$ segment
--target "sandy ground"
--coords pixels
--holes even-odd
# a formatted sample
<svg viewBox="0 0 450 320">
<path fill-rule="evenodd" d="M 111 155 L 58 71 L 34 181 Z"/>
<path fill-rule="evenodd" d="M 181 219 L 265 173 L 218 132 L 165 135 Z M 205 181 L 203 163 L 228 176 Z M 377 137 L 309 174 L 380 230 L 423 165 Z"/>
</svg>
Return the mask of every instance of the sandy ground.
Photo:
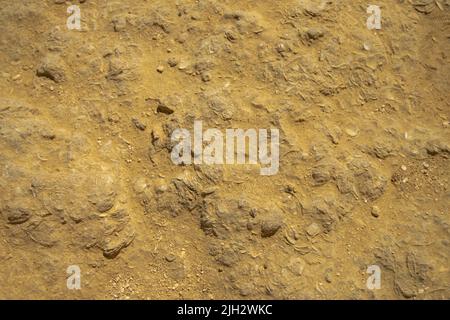
<svg viewBox="0 0 450 320">
<path fill-rule="evenodd" d="M 182 299 L 450 299 L 449 245 L 450 111 L 449 94 L 450 0 L 372 0 L 381 10 L 381 30 L 367 29 L 367 1 L 321 0 L 240 1 L 230 0 L 108 1 L 0 0 L 0 299 Z M 278 128 L 280 133 L 280 163 L 277 175 L 260 176 L 259 165 L 175 165 L 171 160 L 171 133 L 178 128 L 192 128 L 195 120 L 202 120 L 204 128 Z M 381 269 L 381 288 L 373 290 L 367 287 L 367 267 L 375 265 Z M 66 25 L 71 3 L 80 7 L 81 30 L 69 30 Z M 81 269 L 81 290 L 69 290 L 67 267 L 75 265 Z"/>
</svg>

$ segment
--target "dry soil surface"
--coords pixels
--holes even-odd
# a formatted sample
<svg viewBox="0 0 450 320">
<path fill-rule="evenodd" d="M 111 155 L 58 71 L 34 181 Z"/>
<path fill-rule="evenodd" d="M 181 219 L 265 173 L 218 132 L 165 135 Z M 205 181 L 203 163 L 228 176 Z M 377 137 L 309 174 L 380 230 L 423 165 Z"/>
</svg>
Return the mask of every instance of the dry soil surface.
<svg viewBox="0 0 450 320">
<path fill-rule="evenodd" d="M 0 0 L 0 298 L 41 299 L 220 299 L 450 299 L 449 245 L 450 113 L 450 0 L 377 0 L 371 2 L 381 8 L 381 30 L 369 30 L 366 25 L 368 2 L 357 0 L 296 0 L 260 1 L 214 0 L 122 1 Z M 278 128 L 280 132 L 280 167 L 276 176 L 260 176 L 258 165 L 175 165 L 171 160 L 171 134 L 175 128 L 192 128 L 194 120 L 202 120 L 204 128 Z M 81 290 L 67 289 L 67 267 L 77 264 L 81 271 Z M 69 30 L 66 25 L 71 3 L 81 8 L 81 30 Z M 381 289 L 367 289 L 368 266 L 381 267 Z"/>
</svg>

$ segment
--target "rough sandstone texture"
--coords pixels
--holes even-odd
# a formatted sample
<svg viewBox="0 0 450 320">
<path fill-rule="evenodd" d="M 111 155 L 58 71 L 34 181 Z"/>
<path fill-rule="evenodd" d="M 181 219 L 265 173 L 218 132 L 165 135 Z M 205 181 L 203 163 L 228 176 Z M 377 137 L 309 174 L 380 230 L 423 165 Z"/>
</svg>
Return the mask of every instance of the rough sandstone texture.
<svg viewBox="0 0 450 320">
<path fill-rule="evenodd" d="M 366 1 L 285 0 L 281 1 L 104 1 L 74 1 L 81 7 L 82 31 L 66 29 L 67 5 L 64 1 L 0 1 L 0 298 L 38 298 L 175 299 L 179 298 L 320 299 L 450 299 L 449 247 L 450 93 L 450 8 L 448 0 L 377 1 L 382 10 L 382 30 L 367 30 Z M 202 120 L 204 128 L 278 128 L 280 132 L 280 171 L 276 176 L 260 177 L 258 165 L 176 166 L 170 161 L 170 133 L 177 128 L 192 128 L 194 120 Z M 367 269 L 372 264 L 382 269 L 382 287 L 377 291 L 366 289 Z M 66 269 L 73 264 L 81 268 L 82 290 L 67 290 Z"/>
</svg>

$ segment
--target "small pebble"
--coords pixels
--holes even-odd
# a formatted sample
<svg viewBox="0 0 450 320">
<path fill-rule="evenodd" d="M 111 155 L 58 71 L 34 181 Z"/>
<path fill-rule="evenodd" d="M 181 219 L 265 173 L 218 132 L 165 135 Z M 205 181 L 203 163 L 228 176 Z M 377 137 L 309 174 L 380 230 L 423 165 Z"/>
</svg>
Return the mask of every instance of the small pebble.
<svg viewBox="0 0 450 320">
<path fill-rule="evenodd" d="M 201 76 L 203 82 L 207 82 L 211 81 L 211 75 L 208 73 L 203 73 Z"/>
<path fill-rule="evenodd" d="M 161 194 L 167 191 L 168 189 L 167 185 L 159 185 L 155 187 L 155 191 L 157 194 Z"/>
<path fill-rule="evenodd" d="M 165 256 L 165 260 L 168 262 L 172 262 L 176 260 L 176 256 L 174 254 L 170 253 Z"/>
<path fill-rule="evenodd" d="M 167 64 L 171 67 L 174 67 L 178 65 L 178 60 L 174 58 L 169 58 L 167 62 L 169 63 Z"/>
<path fill-rule="evenodd" d="M 313 237 L 317 236 L 320 232 L 321 231 L 320 228 L 317 223 L 312 223 L 307 227 L 306 231 L 308 235 Z"/>
<path fill-rule="evenodd" d="M 358 132 L 355 130 L 348 128 L 346 130 L 345 128 L 345 133 L 351 137 L 353 137 L 357 136 Z"/>
<path fill-rule="evenodd" d="M 378 217 L 380 216 L 380 210 L 378 206 L 373 206 L 371 210 L 371 212 L 372 216 L 377 218 Z"/>
<path fill-rule="evenodd" d="M 272 217 L 269 218 L 261 222 L 261 236 L 264 238 L 270 237 L 274 235 L 281 227 L 281 223 L 280 219 L 276 219 Z"/>
<path fill-rule="evenodd" d="M 160 65 L 161 66 L 158 66 L 156 70 L 160 73 L 163 73 L 164 71 L 164 67 Z"/>
<path fill-rule="evenodd" d="M 311 28 L 306 31 L 306 35 L 309 40 L 316 40 L 322 37 L 323 37 L 324 34 L 322 30 Z"/>
</svg>

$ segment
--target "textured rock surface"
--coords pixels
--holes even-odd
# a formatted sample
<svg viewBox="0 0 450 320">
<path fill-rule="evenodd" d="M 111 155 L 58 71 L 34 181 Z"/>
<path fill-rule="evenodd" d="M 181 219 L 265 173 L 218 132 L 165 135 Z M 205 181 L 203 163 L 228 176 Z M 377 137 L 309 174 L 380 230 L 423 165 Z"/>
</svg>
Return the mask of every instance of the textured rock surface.
<svg viewBox="0 0 450 320">
<path fill-rule="evenodd" d="M 368 30 L 365 1 L 184 1 L 73 1 L 81 8 L 81 31 L 66 29 L 67 1 L 2 1 L 0 11 L 0 93 L 0 298 L 159 299 L 185 298 L 312 299 L 449 299 L 449 206 L 450 150 L 449 131 L 450 53 L 449 0 L 381 1 L 382 30 Z M 202 120 L 204 128 L 280 129 L 280 170 L 276 176 L 262 177 L 256 165 L 173 165 L 169 155 L 174 145 L 169 136 L 176 128 L 192 128 L 195 120 Z M 368 266 L 379 265 L 382 271 L 382 288 L 371 292 L 366 286 Z M 67 290 L 67 267 L 75 265 L 81 268 L 82 290 Z"/>
</svg>

